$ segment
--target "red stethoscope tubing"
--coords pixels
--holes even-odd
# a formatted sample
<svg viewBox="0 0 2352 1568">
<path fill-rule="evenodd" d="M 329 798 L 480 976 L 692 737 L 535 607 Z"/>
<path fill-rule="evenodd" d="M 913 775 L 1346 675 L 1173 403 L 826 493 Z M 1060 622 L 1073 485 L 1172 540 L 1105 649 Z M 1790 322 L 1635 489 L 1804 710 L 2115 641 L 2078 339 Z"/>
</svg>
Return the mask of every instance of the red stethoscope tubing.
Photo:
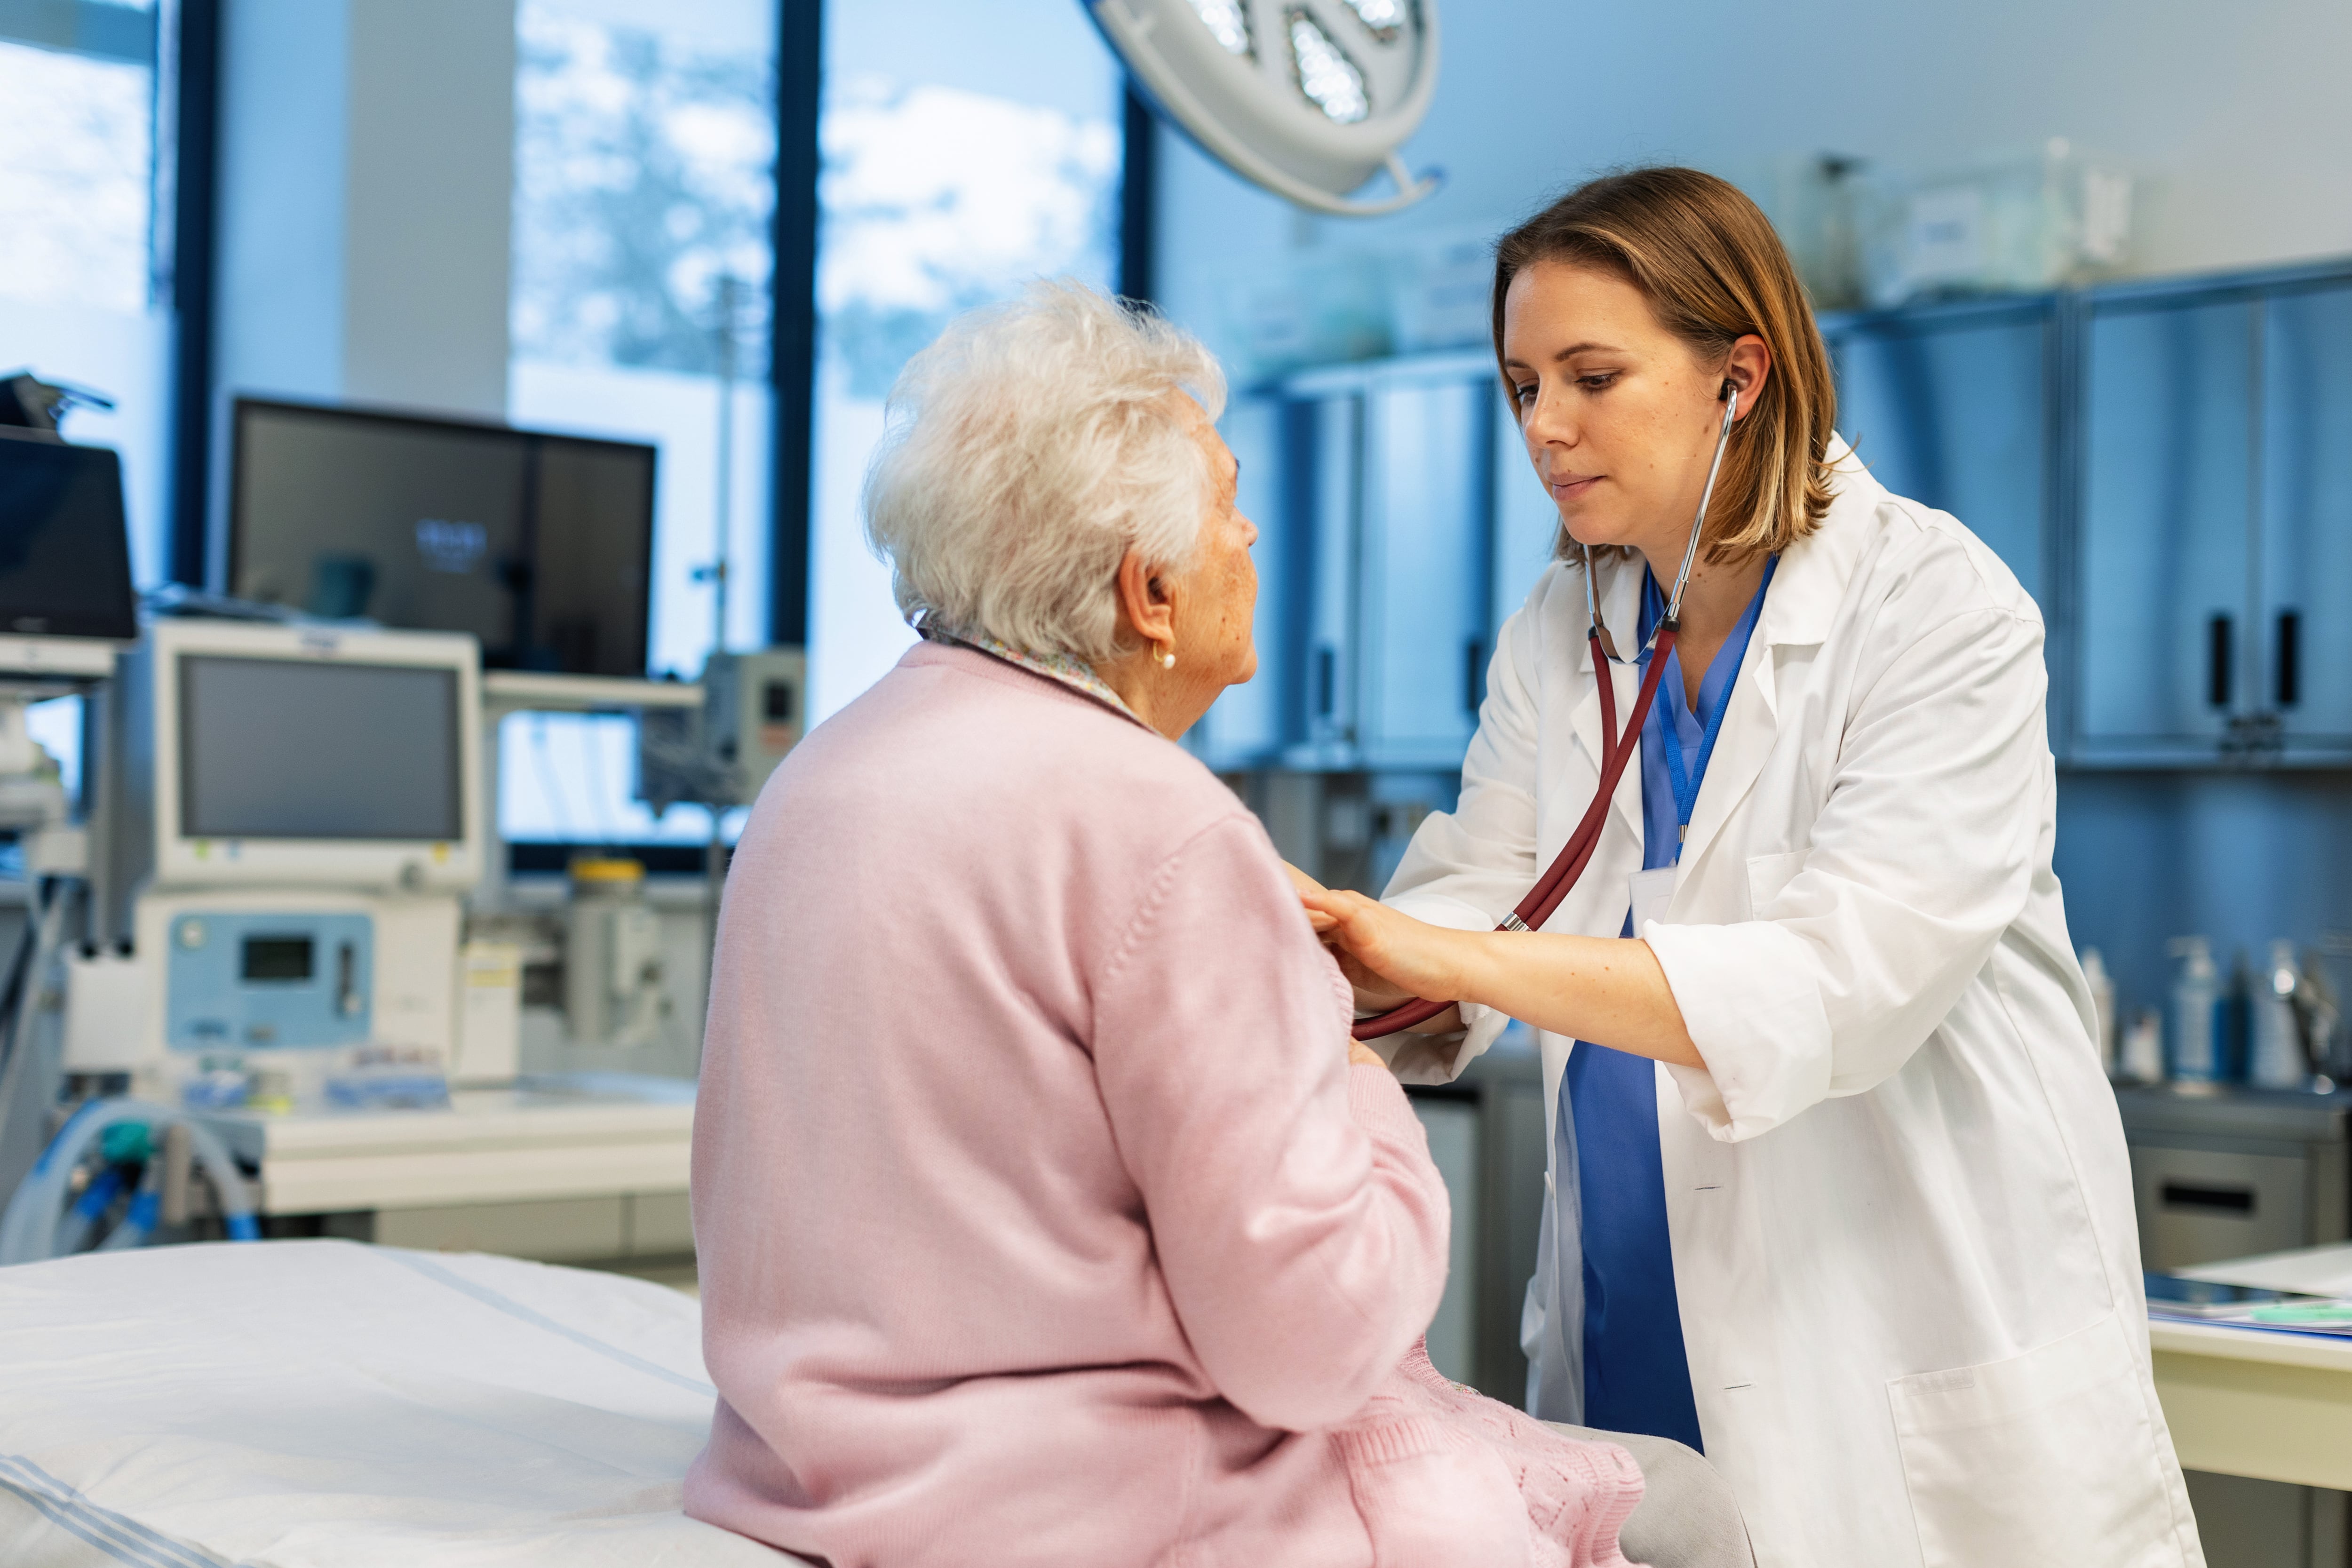
<svg viewBox="0 0 2352 1568">
<path fill-rule="evenodd" d="M 1498 931 L 1539 930 L 1585 871 L 1595 851 L 1620 778 L 1641 744 L 1641 735 L 1678 631 L 1680 607 L 1715 487 L 1738 415 L 1738 404 L 1734 383 L 1727 378 L 1717 395 L 1726 406 L 1713 458 L 1685 549 L 1675 588 L 1650 643 L 1651 661 L 1640 686 L 1630 723 L 1621 734 L 1616 725 L 1613 679 L 1604 649 L 1591 549 L 1585 551 L 1584 572 L 1591 626 L 1588 638 L 1602 710 L 1603 741 L 1601 775 L 1592 802 L 1559 855 L 1515 910 L 1494 929 Z M 1356 1020 L 1351 1032 L 1357 1040 L 1379 1039 L 1433 1018 L 1454 1003 L 1420 999 L 1380 1015 Z"/>
<path fill-rule="evenodd" d="M 1604 760 L 1598 788 L 1584 816 L 1551 865 L 1496 931 L 1539 930 L 1585 871 L 1596 849 L 1622 774 L 1640 747 L 1642 732 L 1675 639 L 1675 624 L 1670 620 L 1660 625 L 1629 723 L 1621 735 L 1617 728 L 1612 675 L 1596 626 L 1588 637 L 1601 708 Z M 1381 1038 L 1425 1022 L 1454 1004 L 1423 999 L 1355 1022 L 1350 1032 L 1358 1041 Z"/>
</svg>

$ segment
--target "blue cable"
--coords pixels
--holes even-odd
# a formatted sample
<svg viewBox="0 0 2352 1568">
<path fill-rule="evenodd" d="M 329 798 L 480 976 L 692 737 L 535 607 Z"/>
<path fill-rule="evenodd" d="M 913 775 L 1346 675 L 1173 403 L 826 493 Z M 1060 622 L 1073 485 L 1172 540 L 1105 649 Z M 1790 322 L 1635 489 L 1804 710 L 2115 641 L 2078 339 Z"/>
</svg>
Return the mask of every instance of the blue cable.
<svg viewBox="0 0 2352 1568">
<path fill-rule="evenodd" d="M 143 1237 L 152 1233 L 158 1220 L 160 1208 L 160 1194 L 152 1189 L 142 1189 L 133 1199 L 123 1221 L 108 1238 L 108 1247 L 137 1246 Z"/>
<path fill-rule="evenodd" d="M 124 1184 L 119 1166 L 105 1166 L 76 1203 L 72 1211 L 75 1216 L 88 1222 L 95 1222 L 111 1204 L 121 1190 Z"/>
</svg>

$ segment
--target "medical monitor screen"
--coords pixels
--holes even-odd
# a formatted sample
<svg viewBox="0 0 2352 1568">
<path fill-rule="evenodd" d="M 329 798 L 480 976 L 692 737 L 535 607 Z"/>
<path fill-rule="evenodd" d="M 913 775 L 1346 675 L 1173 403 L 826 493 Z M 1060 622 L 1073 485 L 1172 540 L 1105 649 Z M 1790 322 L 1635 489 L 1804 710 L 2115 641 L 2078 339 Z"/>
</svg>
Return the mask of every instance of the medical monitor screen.
<svg viewBox="0 0 2352 1568">
<path fill-rule="evenodd" d="M 178 667 L 180 831 L 182 837 L 454 842 L 463 838 L 458 673 L 449 668 L 184 654 Z"/>
<path fill-rule="evenodd" d="M 119 460 L 111 449 L 68 445 L 38 436 L 0 432 L 0 634 L 37 637 L 81 637 L 131 640 L 137 630 Z"/>
<path fill-rule="evenodd" d="M 479 639 L 487 666 L 635 678 L 645 674 L 656 449 L 646 445 L 551 436 L 494 426 L 247 399 L 236 403 L 229 556 L 230 591 L 238 596 L 292 607 L 329 618 L 363 618 L 401 629 L 461 632 Z"/>
</svg>

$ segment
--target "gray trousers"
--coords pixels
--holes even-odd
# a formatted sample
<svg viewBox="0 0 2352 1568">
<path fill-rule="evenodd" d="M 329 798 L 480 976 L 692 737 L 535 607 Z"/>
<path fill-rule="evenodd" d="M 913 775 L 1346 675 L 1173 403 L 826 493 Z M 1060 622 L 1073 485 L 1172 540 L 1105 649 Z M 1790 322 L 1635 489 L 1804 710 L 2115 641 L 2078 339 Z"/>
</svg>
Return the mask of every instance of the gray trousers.
<svg viewBox="0 0 2352 1568">
<path fill-rule="evenodd" d="M 1673 1439 L 1549 1423 L 1557 1430 L 1580 1440 L 1614 1443 L 1629 1451 L 1645 1479 L 1644 1496 L 1620 1532 L 1622 1548 L 1628 1560 L 1653 1568 L 1753 1568 L 1754 1559 L 1742 1519 L 1729 1487 L 1697 1451 Z"/>
</svg>

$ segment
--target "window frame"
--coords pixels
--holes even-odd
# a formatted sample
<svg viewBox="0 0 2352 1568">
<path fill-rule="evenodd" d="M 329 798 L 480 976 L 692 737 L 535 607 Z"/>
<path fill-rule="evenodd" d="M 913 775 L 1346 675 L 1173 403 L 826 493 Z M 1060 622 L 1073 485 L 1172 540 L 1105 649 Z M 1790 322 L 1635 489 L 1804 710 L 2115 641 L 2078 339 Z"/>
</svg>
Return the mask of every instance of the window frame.
<svg viewBox="0 0 2352 1568">
<path fill-rule="evenodd" d="M 168 49 L 174 136 L 172 182 L 173 358 L 170 384 L 173 405 L 167 416 L 171 468 L 164 556 L 168 581 L 197 586 L 205 584 L 208 554 L 207 523 L 215 414 L 212 387 L 215 341 L 214 290 L 217 254 L 219 91 L 221 79 L 222 0 L 175 0 L 161 24 Z"/>
<path fill-rule="evenodd" d="M 773 415 L 771 493 L 773 506 L 770 595 L 770 641 L 778 646 L 803 646 L 809 622 L 815 358 L 817 343 L 815 282 L 820 219 L 819 193 L 824 0 L 779 0 L 775 220 L 771 292 L 771 366 Z"/>
</svg>

